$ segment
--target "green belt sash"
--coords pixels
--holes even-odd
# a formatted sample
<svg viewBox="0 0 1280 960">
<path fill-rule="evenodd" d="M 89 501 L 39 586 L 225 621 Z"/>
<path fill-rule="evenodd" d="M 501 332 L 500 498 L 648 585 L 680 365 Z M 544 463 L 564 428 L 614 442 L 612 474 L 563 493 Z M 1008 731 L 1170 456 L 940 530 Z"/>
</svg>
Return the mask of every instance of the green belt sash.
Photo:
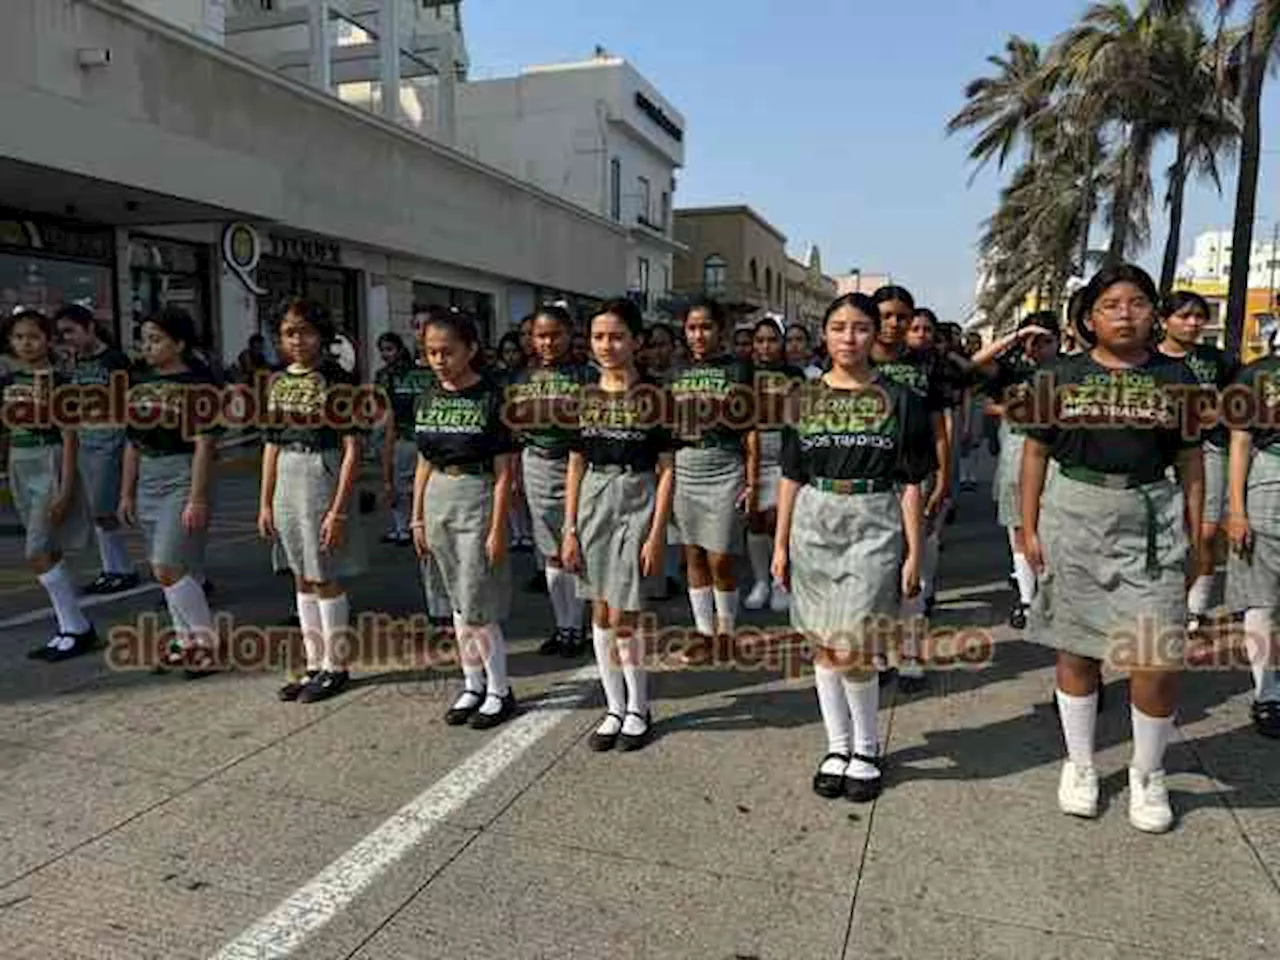
<svg viewBox="0 0 1280 960">
<path fill-rule="evenodd" d="M 1158 518 L 1155 504 L 1147 487 L 1166 480 L 1165 474 L 1109 474 L 1078 466 L 1062 466 L 1059 471 L 1061 475 L 1075 481 L 1102 488 L 1117 490 L 1134 490 L 1142 498 L 1146 523 L 1146 569 L 1149 576 L 1156 580 L 1159 576 L 1157 537 Z"/>
<path fill-rule="evenodd" d="M 841 495 L 858 495 L 891 492 L 896 488 L 893 480 L 879 478 L 832 479 L 830 478 L 812 478 L 808 484 L 821 491 Z"/>
</svg>

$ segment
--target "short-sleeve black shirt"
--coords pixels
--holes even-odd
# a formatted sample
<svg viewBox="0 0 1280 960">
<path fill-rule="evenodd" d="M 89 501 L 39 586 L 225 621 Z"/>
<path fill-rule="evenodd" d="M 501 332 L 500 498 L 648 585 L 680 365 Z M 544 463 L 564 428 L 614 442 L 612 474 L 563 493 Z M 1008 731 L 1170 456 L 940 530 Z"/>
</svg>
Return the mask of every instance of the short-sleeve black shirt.
<svg viewBox="0 0 1280 960">
<path fill-rule="evenodd" d="M 1274 447 L 1280 439 L 1280 356 L 1266 356 L 1246 365 L 1237 372 L 1233 387 L 1249 391 L 1255 399 L 1247 406 L 1252 415 L 1248 428 L 1254 447 L 1260 451 Z M 1246 426 L 1242 423 L 1236 425 L 1242 429 Z"/>
<path fill-rule="evenodd" d="M 340 447 L 344 436 L 356 430 L 353 414 L 357 379 L 336 363 L 327 361 L 315 369 L 294 372 L 287 368 L 273 376 L 268 392 L 267 423 L 263 436 L 267 443 L 282 445 L 298 445 L 316 450 L 331 450 Z M 347 394 L 347 402 L 340 397 L 341 391 Z"/>
<path fill-rule="evenodd" d="M 1216 347 L 1208 344 L 1196 344 L 1182 359 L 1203 388 L 1221 392 L 1234 381 L 1239 370 L 1238 366 L 1229 355 Z M 1229 428 L 1223 423 L 1219 423 L 1205 431 L 1204 440 L 1218 448 L 1225 449 L 1229 441 Z"/>
<path fill-rule="evenodd" d="M 567 363 L 549 367 L 530 367 L 520 372 L 506 390 L 506 419 L 522 445 L 535 447 L 559 456 L 567 454 L 578 427 L 578 407 L 583 386 L 598 381 L 598 371 L 585 365 Z"/>
<path fill-rule="evenodd" d="M 468 467 L 492 470 L 495 457 L 513 452 L 515 447 L 513 437 L 503 418 L 504 388 L 493 376 L 483 374 L 475 383 L 461 390 L 451 390 L 435 380 L 419 394 L 414 417 L 416 442 L 420 453 L 435 468 Z"/>
<path fill-rule="evenodd" d="M 434 375 L 428 367 L 409 363 L 383 368 L 376 376 L 376 382 L 387 394 L 395 424 L 397 439 L 411 441 L 415 439 L 414 411 L 419 394 L 434 382 Z"/>
<path fill-rule="evenodd" d="M 670 382 L 671 399 L 673 404 L 675 437 L 682 445 L 708 447 L 712 446 L 741 451 L 744 434 L 754 428 L 755 420 L 752 365 L 731 355 L 724 356 L 691 363 L 677 372 Z"/>
<path fill-rule="evenodd" d="M 638 472 L 650 472 L 655 469 L 661 454 L 673 448 L 673 437 L 662 418 L 669 399 L 663 386 L 652 379 L 642 377 L 627 391 L 606 391 L 597 383 L 584 386 L 580 395 L 578 432 L 571 442 L 572 449 L 583 454 L 588 465 L 622 467 Z"/>
<path fill-rule="evenodd" d="M 885 379 L 906 387 L 920 394 L 925 400 L 926 407 L 929 413 L 942 412 L 948 405 L 944 382 L 929 352 L 904 350 L 895 358 L 879 362 L 873 362 L 873 366 Z"/>
<path fill-rule="evenodd" d="M 50 368 L 34 372 L 15 369 L 0 369 L 0 402 L 2 409 L 0 420 L 8 431 L 10 446 L 19 448 L 55 445 L 61 443 L 63 431 L 54 423 L 53 392 L 63 388 L 68 384 L 67 376 L 60 371 Z"/>
<path fill-rule="evenodd" d="M 754 370 L 756 401 L 757 426 L 760 431 L 770 432 L 780 431 L 785 423 L 790 399 L 808 380 L 803 370 L 790 364 L 780 363 L 776 364 L 756 364 Z"/>
<path fill-rule="evenodd" d="M 932 433 L 923 396 L 884 377 L 879 378 L 861 390 L 838 390 L 819 380 L 806 383 L 800 390 L 794 421 L 783 430 L 782 468 L 784 477 L 803 484 L 817 478 L 841 480 L 858 479 L 887 480 L 900 483 L 920 483 L 937 468 Z"/>
<path fill-rule="evenodd" d="M 1044 367 L 1023 402 L 1010 405 L 1007 414 L 1012 422 L 1023 425 L 1025 434 L 1051 447 L 1051 456 L 1065 467 L 1083 467 L 1100 473 L 1146 475 L 1161 473 L 1175 462 L 1178 452 L 1201 441 L 1196 428 L 1188 428 L 1185 410 L 1199 384 L 1184 363 L 1153 351 L 1144 363 L 1133 368 L 1112 370 L 1097 363 L 1088 353 L 1062 357 Z M 1051 410 L 1038 409 L 1050 398 Z"/>
<path fill-rule="evenodd" d="M 210 373 L 202 367 L 169 374 L 159 374 L 147 369 L 135 370 L 128 398 L 128 422 L 126 433 L 128 441 L 143 454 L 151 456 L 189 454 L 195 451 L 195 438 L 199 435 L 220 433 L 219 425 L 213 419 L 199 420 L 192 419 L 201 406 L 191 402 L 190 394 L 192 390 L 213 391 L 217 388 Z"/>
</svg>

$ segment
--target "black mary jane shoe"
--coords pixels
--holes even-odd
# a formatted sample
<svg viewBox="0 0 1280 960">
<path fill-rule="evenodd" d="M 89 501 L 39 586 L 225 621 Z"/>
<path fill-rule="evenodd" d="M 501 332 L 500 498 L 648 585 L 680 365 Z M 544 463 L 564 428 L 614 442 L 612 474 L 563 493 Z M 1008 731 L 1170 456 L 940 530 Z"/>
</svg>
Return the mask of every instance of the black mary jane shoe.
<svg viewBox="0 0 1280 960">
<path fill-rule="evenodd" d="M 562 628 L 555 628 L 552 633 L 538 648 L 538 654 L 544 656 L 557 656 L 562 654 L 566 638 L 566 631 Z"/>
<path fill-rule="evenodd" d="M 320 702 L 337 696 L 344 692 L 349 684 L 350 678 L 349 671 L 322 671 L 301 690 L 297 702 L 308 703 Z"/>
<path fill-rule="evenodd" d="M 628 734 L 621 731 L 618 738 L 618 750 L 625 752 L 638 751 L 648 744 L 652 737 L 652 729 L 653 729 L 651 712 L 647 711 L 643 716 L 632 711 L 628 711 L 626 716 L 634 716 L 644 721 L 645 725 L 644 730 L 638 734 Z"/>
<path fill-rule="evenodd" d="M 599 723 L 597 727 L 597 731 L 593 731 L 588 740 L 588 746 L 594 752 L 607 752 L 613 749 L 618 742 L 624 717 L 611 712 L 606 714 L 606 719 L 611 717 L 617 720 L 619 725 L 618 732 L 606 735 L 598 732 Z"/>
<path fill-rule="evenodd" d="M 312 683 L 320 671 L 314 670 L 307 672 L 299 678 L 284 685 L 278 691 L 278 698 L 284 702 L 292 702 L 297 700 L 305 687 Z"/>
<path fill-rule="evenodd" d="M 483 703 L 486 695 L 482 692 L 465 691 L 446 713 L 445 718 L 446 724 L 450 726 L 461 726 L 466 725 L 473 715 Z M 474 701 L 468 705 L 459 705 L 462 701 L 462 697 L 469 697 Z"/>
<path fill-rule="evenodd" d="M 470 727 L 475 730 L 485 730 L 492 729 L 504 723 L 516 713 L 517 705 L 513 690 L 509 688 L 506 694 L 502 697 L 501 708 L 496 713 L 488 714 L 480 712 L 478 708 L 470 718 Z"/>
<path fill-rule="evenodd" d="M 1251 707 L 1251 716 L 1258 734 L 1267 738 L 1280 739 L 1280 701 L 1255 701 Z"/>
<path fill-rule="evenodd" d="M 580 629 L 566 628 L 564 632 L 564 640 L 561 645 L 559 655 L 564 659 L 576 659 L 584 653 L 585 646 L 584 631 Z"/>
<path fill-rule="evenodd" d="M 95 627 L 91 625 L 88 630 L 78 633 L 60 633 L 60 639 L 64 637 L 73 639 L 73 643 L 68 649 L 59 649 L 53 646 L 47 647 L 44 659 L 51 663 L 66 661 L 89 653 L 97 647 L 99 642 Z"/>
<path fill-rule="evenodd" d="M 834 759 L 842 761 L 847 767 L 851 757 L 847 754 L 833 752 L 823 757 L 815 774 L 812 783 L 813 791 L 818 795 L 826 799 L 837 799 L 844 793 L 844 773 L 834 774 L 822 772 L 822 767 L 830 760 Z"/>
<path fill-rule="evenodd" d="M 1011 628 L 1019 630 L 1025 629 L 1027 624 L 1027 605 L 1020 602 L 1016 602 L 1011 606 L 1008 623 Z"/>
<path fill-rule="evenodd" d="M 880 796 L 883 788 L 883 767 L 880 758 L 863 755 L 855 753 L 852 758 L 872 765 L 882 771 L 882 775 L 873 779 L 867 780 L 860 779 L 845 775 L 843 779 L 844 796 L 853 803 L 865 803 L 873 801 Z"/>
</svg>

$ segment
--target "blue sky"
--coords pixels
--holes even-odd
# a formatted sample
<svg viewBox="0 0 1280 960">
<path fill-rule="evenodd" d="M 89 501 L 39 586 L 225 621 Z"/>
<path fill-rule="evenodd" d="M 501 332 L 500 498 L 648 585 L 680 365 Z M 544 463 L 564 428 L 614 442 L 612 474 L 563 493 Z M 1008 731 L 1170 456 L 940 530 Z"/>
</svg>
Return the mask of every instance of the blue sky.
<svg viewBox="0 0 1280 960">
<path fill-rule="evenodd" d="M 945 122 L 960 106 L 966 80 L 987 73 L 986 56 L 1001 51 L 1008 34 L 1019 33 L 1046 46 L 1086 8 L 1082 0 L 685 0 L 613 0 L 586 4 L 573 0 L 472 0 L 463 4 L 464 25 L 475 79 L 513 74 L 526 65 L 586 59 L 598 43 L 629 60 L 684 114 L 687 123 L 686 166 L 678 175 L 677 207 L 748 202 L 787 236 L 790 253 L 802 256 L 812 242 L 819 244 L 827 272 L 891 273 L 946 319 L 963 320 L 973 303 L 975 246 L 981 223 L 991 213 L 1003 178 L 991 168 L 970 185 L 965 136 L 946 137 Z M 1269 237 L 1280 212 L 1280 76 L 1272 75 L 1263 111 L 1265 156 L 1255 230 Z M 1185 256 L 1197 231 L 1230 225 L 1234 203 L 1234 161 L 1229 161 L 1221 198 L 1210 185 L 1196 185 L 1189 193 L 1181 248 Z M 1157 272 L 1166 234 L 1166 220 L 1159 211 L 1153 217 L 1151 246 L 1137 260 Z M 1167 149 L 1156 155 L 1157 196 L 1162 198 Z"/>
</svg>

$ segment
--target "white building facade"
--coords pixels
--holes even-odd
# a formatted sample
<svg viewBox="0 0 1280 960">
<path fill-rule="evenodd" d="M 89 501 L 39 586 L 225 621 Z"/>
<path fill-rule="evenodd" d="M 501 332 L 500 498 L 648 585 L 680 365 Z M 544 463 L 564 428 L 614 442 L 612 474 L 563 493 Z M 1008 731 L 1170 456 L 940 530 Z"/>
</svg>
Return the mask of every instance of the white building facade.
<svg viewBox="0 0 1280 960">
<path fill-rule="evenodd" d="M 658 316 L 671 290 L 672 256 L 683 247 L 674 239 L 672 227 L 676 172 L 684 163 L 685 122 L 679 112 L 625 60 L 602 53 L 586 62 L 528 68 L 516 77 L 458 84 L 456 100 L 457 147 L 462 151 L 625 227 L 628 238 L 626 277 L 628 294 L 641 303 L 649 317 Z"/>
<path fill-rule="evenodd" d="M 415 305 L 455 306 L 475 313 L 493 340 L 539 298 L 565 298 L 581 313 L 626 289 L 630 233 L 623 225 L 460 153 L 436 136 L 437 115 L 421 127 L 405 114 L 403 94 L 380 112 L 339 97 L 339 86 L 375 72 L 381 84 L 391 72 L 375 49 L 394 39 L 403 73 L 456 81 L 466 64 L 458 30 L 446 29 L 434 54 L 425 40 L 440 23 L 418 21 L 416 0 L 394 0 L 403 16 L 389 36 L 383 0 L 9 0 L 0 45 L 0 308 L 83 302 L 128 346 L 141 319 L 165 303 L 190 309 L 207 343 L 231 362 L 254 333 L 269 333 L 283 300 L 297 294 L 322 301 L 359 348 L 363 374 L 377 366 L 375 340 L 383 331 L 409 332 Z M 295 38 L 246 57 L 233 47 L 272 35 Z M 296 27 L 319 42 L 298 67 Z M 391 79 L 400 90 L 416 78 Z M 379 35 L 362 38 L 361 22 Z M 317 9 L 328 18 L 318 30 Z"/>
<path fill-rule="evenodd" d="M 1232 254 L 1232 232 L 1228 230 L 1202 232 L 1195 238 L 1192 255 L 1179 265 L 1177 279 L 1186 283 L 1214 281 L 1224 283 L 1229 280 Z M 1251 253 L 1248 289 L 1271 289 L 1280 284 L 1280 245 L 1270 238 L 1260 239 L 1255 236 Z"/>
</svg>

